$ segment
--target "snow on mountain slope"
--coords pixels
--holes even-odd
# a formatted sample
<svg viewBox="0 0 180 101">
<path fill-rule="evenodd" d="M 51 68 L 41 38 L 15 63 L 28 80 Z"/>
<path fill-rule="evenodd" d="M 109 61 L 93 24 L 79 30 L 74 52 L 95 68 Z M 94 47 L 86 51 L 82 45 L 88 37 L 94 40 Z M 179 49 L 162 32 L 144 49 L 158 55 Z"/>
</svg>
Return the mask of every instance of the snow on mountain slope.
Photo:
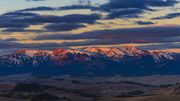
<svg viewBox="0 0 180 101">
<path fill-rule="evenodd" d="M 143 52 L 135 47 L 129 46 L 123 46 L 119 48 L 86 48 L 85 51 L 90 52 L 101 54 L 105 55 L 105 56 L 118 59 L 119 58 L 121 58 L 126 55 L 127 56 L 135 56 L 142 53 Z"/>
<path fill-rule="evenodd" d="M 144 51 L 132 46 L 121 46 L 123 47 L 115 48 L 110 48 L 96 47 L 81 49 L 76 49 L 78 50 L 72 49 L 66 49 L 58 48 L 54 50 L 18 50 L 17 49 L 16 54 L 26 54 L 26 55 L 31 57 L 38 56 L 48 56 L 48 55 L 54 58 L 67 59 L 70 55 L 70 54 L 75 56 L 75 58 L 77 54 L 78 55 L 84 57 L 91 57 L 91 56 L 95 57 L 99 54 L 103 55 L 103 56 L 111 58 L 115 60 L 120 59 L 122 59 L 124 56 L 137 57 L 148 55 L 151 55 L 154 59 L 157 62 L 161 61 L 161 59 L 173 60 L 174 59 L 174 55 L 170 51 L 154 50 L 150 50 Z M 80 56 L 79 58 L 81 58 Z"/>
<path fill-rule="evenodd" d="M 179 70 L 180 62 L 180 54 L 178 53 L 173 53 L 164 51 L 150 50 L 141 50 L 135 47 L 129 46 L 121 46 L 123 47 L 113 48 L 99 48 L 99 47 L 75 49 L 66 49 L 58 48 L 54 50 L 19 50 L 17 51 L 13 54 L 8 55 L 0 56 L 0 69 L 4 68 L 5 67 L 13 67 L 16 72 L 21 68 L 16 69 L 15 67 L 20 67 L 22 68 L 29 67 L 27 68 L 38 67 L 35 69 L 31 69 L 29 70 L 34 70 L 42 73 L 47 72 L 47 73 L 51 72 L 51 69 L 47 69 L 47 70 L 44 68 L 50 68 L 55 69 L 54 70 L 52 74 L 54 74 L 54 72 L 58 73 L 67 74 L 65 73 L 76 74 L 97 74 L 95 75 L 109 74 L 109 75 L 118 73 L 119 74 L 129 75 L 138 74 L 143 74 L 143 75 L 147 73 L 149 74 L 154 73 L 175 73 Z M 57 68 L 52 68 L 53 67 L 58 67 L 58 71 Z M 26 69 L 23 70 L 27 71 Z"/>
<path fill-rule="evenodd" d="M 162 59 L 173 60 L 174 59 L 172 54 L 174 53 L 164 52 L 166 51 L 162 51 L 152 50 L 154 51 L 149 51 L 150 53 L 150 55 L 152 55 L 156 62 L 160 62 Z"/>
<path fill-rule="evenodd" d="M 93 58 L 99 58 L 109 59 L 117 62 L 121 62 L 128 61 L 129 64 L 132 60 L 140 59 L 149 56 L 147 57 L 152 57 L 152 58 L 155 63 L 159 63 L 167 61 L 169 61 L 177 59 L 176 57 L 179 57 L 179 55 L 169 52 L 164 51 L 152 50 L 141 50 L 135 47 L 131 46 L 121 46 L 123 47 L 115 48 L 102 48 L 96 47 L 80 49 L 66 49 L 58 48 L 54 50 L 18 50 L 12 55 L 1 56 L 0 59 L 1 59 L 1 63 L 6 63 L 11 64 L 12 61 L 12 64 L 23 64 L 24 59 L 25 60 L 27 61 L 27 58 L 32 58 L 33 64 L 44 63 L 50 61 L 55 63 L 59 65 L 65 64 L 69 64 L 73 62 L 74 61 L 84 62 L 93 60 Z"/>
</svg>

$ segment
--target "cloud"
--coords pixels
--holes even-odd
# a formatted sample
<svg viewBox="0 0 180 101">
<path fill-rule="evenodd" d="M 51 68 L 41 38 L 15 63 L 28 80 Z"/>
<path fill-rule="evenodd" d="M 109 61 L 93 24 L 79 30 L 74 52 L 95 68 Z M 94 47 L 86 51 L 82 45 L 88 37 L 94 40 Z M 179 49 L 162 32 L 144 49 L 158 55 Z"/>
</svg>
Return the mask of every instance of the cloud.
<svg viewBox="0 0 180 101">
<path fill-rule="evenodd" d="M 45 6 L 41 7 L 28 8 L 21 10 L 18 11 L 51 11 L 56 10 L 56 8 L 48 7 L 43 7 Z"/>
<path fill-rule="evenodd" d="M 57 34 L 45 35 L 41 35 L 34 39 L 40 40 L 57 39 L 73 40 L 77 39 L 112 39 L 127 38 L 144 37 L 167 37 L 180 36 L 179 34 L 180 30 L 180 26 L 174 26 L 170 27 L 166 26 L 161 26 L 157 27 L 149 27 L 131 28 L 118 29 L 106 30 L 101 30 L 86 32 L 78 34 Z"/>
<path fill-rule="evenodd" d="M 180 13 L 169 13 L 171 14 L 166 14 L 168 15 L 157 17 L 151 19 L 155 20 L 166 19 L 172 19 L 178 17 L 180 17 Z"/>
<path fill-rule="evenodd" d="M 136 21 L 135 23 L 139 25 L 148 25 L 155 24 L 153 22 L 145 21 Z"/>
<path fill-rule="evenodd" d="M 123 9 L 112 11 L 108 14 L 106 18 L 108 19 L 121 18 L 137 18 L 141 17 L 137 15 L 140 14 L 144 13 L 144 11 L 140 9 L 136 9 L 132 8 L 134 9 L 131 8 L 129 9 Z"/>
<path fill-rule="evenodd" d="M 96 13 L 92 14 L 87 14 L 89 15 L 80 14 L 74 14 L 63 16 L 61 17 L 60 22 L 69 23 L 85 23 L 92 24 L 96 22 L 96 20 L 97 20 L 101 19 L 101 15 Z"/>
<path fill-rule="evenodd" d="M 21 20 L 23 20 L 24 19 L 34 17 L 39 15 L 34 13 L 30 13 L 16 12 L 8 12 L 10 13 L 6 13 L 0 16 L 0 28 L 4 28 L 17 29 L 23 29 L 28 27 L 32 24 L 29 23 L 19 21 Z M 20 20 L 18 21 L 16 20 Z"/>
<path fill-rule="evenodd" d="M 99 6 L 95 6 L 91 5 L 91 1 L 87 1 L 89 2 L 84 4 L 81 3 L 85 1 L 78 2 L 80 3 L 78 4 L 73 4 L 68 6 L 58 7 L 41 7 L 29 8 L 19 11 L 46 11 L 61 10 L 59 11 L 66 10 L 83 9 L 89 9 L 93 11 L 103 11 L 109 13 L 106 18 L 110 19 L 119 18 L 136 18 L 140 17 L 139 14 L 145 13 L 147 11 L 153 11 L 155 10 L 151 7 L 166 7 L 173 6 L 180 2 L 177 0 L 108 0 L 108 2 Z M 87 2 L 86 0 L 85 2 Z"/>
<path fill-rule="evenodd" d="M 30 8 L 25 8 L 27 9 L 19 10 L 20 11 L 24 11 L 22 12 L 27 11 L 32 11 L 30 12 L 35 11 L 53 11 L 57 10 L 55 11 L 69 10 L 74 10 L 78 9 L 76 10 L 81 9 L 89 9 L 93 11 L 98 10 L 98 7 L 93 6 L 89 5 L 83 5 L 77 4 L 79 5 L 74 5 L 59 7 L 45 7 L 45 6 Z"/>
<path fill-rule="evenodd" d="M 89 9 L 93 11 L 102 11 L 108 13 L 109 13 L 106 18 L 110 19 L 119 18 L 136 18 L 140 17 L 139 14 L 145 13 L 147 11 L 154 11 L 153 7 L 166 7 L 173 6 L 180 2 L 177 0 L 108 0 L 108 2 L 99 6 L 92 5 L 91 2 L 92 1 L 82 0 L 77 4 L 74 4 L 66 6 L 60 7 L 44 7 L 46 6 L 39 7 L 29 8 L 21 10 L 18 11 L 49 11 L 60 10 L 58 11 L 66 10 L 83 9 Z M 44 1 L 42 0 L 29 0 L 32 1 Z M 85 1 L 85 5 L 84 3 Z"/>
<path fill-rule="evenodd" d="M 39 49 L 43 48 L 41 49 L 45 48 L 44 49 L 52 46 L 59 47 L 55 44 L 57 43 L 38 43 L 34 44 L 36 43 L 30 44 L 28 44 L 15 42 L 3 41 L 5 40 L 2 41 L 1 39 L 0 44 L 0 49 L 19 49 L 26 48 L 35 49 Z"/>
<path fill-rule="evenodd" d="M 42 15 L 27 17 L 25 17 L 21 19 L 13 18 L 13 21 L 18 22 L 25 23 L 36 24 L 51 23 L 85 23 L 92 24 L 96 22 L 96 20 L 100 19 L 100 15 L 95 13 L 93 14 L 72 14 L 63 16 L 47 15 Z"/>
<path fill-rule="evenodd" d="M 2 40 L 3 41 L 17 41 L 19 39 L 13 38 L 10 38 Z"/>
<path fill-rule="evenodd" d="M 67 48 L 73 46 L 81 46 L 100 45 L 107 45 L 126 44 L 132 43 L 143 44 L 152 44 L 152 46 L 145 46 L 140 48 L 148 48 L 154 49 L 170 48 L 174 47 L 175 48 L 180 47 L 179 45 L 173 44 L 172 47 L 170 43 L 175 43 L 180 42 L 180 36 L 179 34 L 180 30 L 180 26 L 176 26 L 168 27 L 162 26 L 160 27 L 151 27 L 131 28 L 122 29 L 106 30 L 101 30 L 93 31 L 77 34 L 46 34 L 40 35 L 35 38 L 31 39 L 37 41 L 43 40 L 46 42 L 40 43 L 28 43 L 30 44 L 24 43 L 18 43 L 17 39 L 11 39 L 1 40 L 0 43 L 0 49 L 27 49 L 25 48 L 32 49 L 51 49 L 59 47 L 63 47 Z M 48 40 L 63 40 L 65 41 L 61 43 L 55 42 L 48 42 Z M 159 48 L 158 47 L 157 43 L 160 44 Z M 82 41 L 77 41 L 75 40 L 84 40 Z"/>
<path fill-rule="evenodd" d="M 25 23 L 21 23 L 15 22 L 17 23 L 6 21 L 1 21 L 0 24 L 0 28 L 24 28 L 29 27 L 29 24 Z"/>
<path fill-rule="evenodd" d="M 86 27 L 85 25 L 76 23 L 69 24 L 67 23 L 58 23 L 56 24 L 50 24 L 46 26 L 45 25 L 45 29 L 47 29 L 49 31 L 71 31 L 72 30 L 81 28 Z"/>
<path fill-rule="evenodd" d="M 138 47 L 142 49 L 153 50 L 158 50 L 169 49 L 176 48 L 174 49 L 179 48 L 180 48 L 180 43 L 176 42 L 178 43 L 174 42 L 168 42 L 170 43 L 165 43 L 153 44 L 140 46 Z"/>
<path fill-rule="evenodd" d="M 32 32 L 36 33 L 47 32 L 46 30 L 40 30 L 42 29 L 38 30 L 33 30 L 21 28 L 5 28 L 7 29 L 3 29 L 2 32 Z"/>
<path fill-rule="evenodd" d="M 133 18 L 133 16 L 136 17 L 140 14 L 144 12 L 145 11 L 153 11 L 153 8 L 151 7 L 164 7 L 173 6 L 177 3 L 179 2 L 176 0 L 109 0 L 109 2 L 105 4 L 100 6 L 100 9 L 106 12 L 110 12 L 109 13 L 108 17 L 113 19 L 114 18 L 121 18 L 122 16 L 126 17 L 126 16 L 127 15 L 131 15 Z M 128 19 L 130 17 L 128 16 L 127 16 Z"/>
<path fill-rule="evenodd" d="M 29 8 L 21 10 L 18 11 L 49 11 L 60 10 L 58 11 L 66 10 L 83 9 L 89 9 L 93 11 L 102 11 L 108 13 L 107 17 L 106 17 L 107 19 L 124 18 L 138 18 L 142 16 L 139 16 L 139 15 L 146 12 L 147 11 L 153 11 L 155 10 L 151 7 L 166 7 L 173 6 L 180 2 L 177 0 L 108 0 L 108 2 L 99 6 L 95 6 L 91 4 L 91 1 L 83 1 L 78 2 L 78 4 L 74 4 L 66 6 L 60 7 L 44 7 L 46 6 L 39 7 Z M 40 1 L 38 0 L 29 0 L 32 1 Z M 84 3 L 85 2 L 85 5 Z"/>
<path fill-rule="evenodd" d="M 98 20 L 109 20 L 118 18 L 122 19 L 127 18 L 138 18 L 143 17 L 142 14 L 148 12 L 153 12 L 159 8 L 164 7 L 168 7 L 173 6 L 179 2 L 176 0 L 109 0 L 109 2 L 98 6 L 78 4 L 74 5 L 70 5 L 61 7 L 48 7 L 44 6 L 31 8 L 27 8 L 25 9 L 7 13 L 0 15 L 0 30 L 3 32 L 36 32 L 32 34 L 41 33 L 38 37 L 32 39 L 32 41 L 42 41 L 45 43 L 36 43 L 28 44 L 18 43 L 18 39 L 10 39 L 0 40 L 0 49 L 11 49 L 30 48 L 34 49 L 35 48 L 39 49 L 46 48 L 44 49 L 59 47 L 81 46 L 96 45 L 106 45 L 136 43 L 142 44 L 145 43 L 149 44 L 150 43 L 155 43 L 166 44 L 166 45 L 160 45 L 165 48 L 169 41 L 170 43 L 175 42 L 180 42 L 180 36 L 179 34 L 180 30 L 180 26 L 160 26 L 150 27 L 128 28 L 121 29 L 103 30 L 99 30 L 87 32 L 76 34 L 70 33 L 62 34 L 57 32 L 65 31 L 69 31 L 85 27 L 90 24 L 96 24 Z M 51 13 L 51 12 L 56 10 L 60 11 L 67 10 L 73 10 L 76 9 L 90 9 L 94 14 L 71 14 L 62 16 L 52 15 L 43 15 L 37 14 L 43 12 L 36 12 L 37 11 L 47 11 Z M 180 16 L 180 13 L 173 13 L 162 16 L 152 19 L 170 19 L 175 18 Z M 134 21 L 135 24 L 142 25 L 149 25 L 154 24 L 154 22 L 143 20 Z M 43 29 L 37 30 L 26 29 L 32 25 L 40 25 L 44 26 Z M 60 43 L 49 43 L 48 40 L 63 40 L 66 42 Z M 42 34 L 45 32 L 54 32 L 50 34 Z M 107 14 L 107 17 L 102 17 L 101 14 Z M 85 40 L 80 42 L 76 42 L 78 40 Z M 32 1 L 40 1 L 38 0 L 29 0 Z M 108 25 L 113 25 L 112 23 Z M 159 46 L 155 46 L 156 48 Z M 47 12 L 42 13 L 44 14 Z"/>
<path fill-rule="evenodd" d="M 165 6 L 163 7 L 169 6 L 173 6 L 177 3 L 179 2 L 176 0 L 109 0 L 109 2 L 101 6 L 102 9 L 106 11 L 111 11 L 117 9 L 123 9 L 134 8 L 146 10 L 150 10 L 150 7 L 161 7 Z"/>
<path fill-rule="evenodd" d="M 0 18 L 0 28 L 2 32 L 37 32 L 35 31 L 39 32 L 36 30 L 37 31 L 33 30 L 28 30 L 25 28 L 27 28 L 31 25 L 38 24 L 40 23 L 30 22 L 25 22 L 22 20 L 33 18 L 40 16 L 40 15 L 35 13 L 25 12 L 13 11 L 15 12 L 9 12 L 1 15 Z"/>
<path fill-rule="evenodd" d="M 128 43 L 153 43 L 172 42 L 179 42 L 180 40 L 180 36 L 179 34 L 180 30 L 180 26 L 167 27 L 161 26 L 163 27 L 150 27 L 132 28 L 121 29 L 107 30 L 100 30 L 88 32 L 77 34 L 57 34 L 45 35 L 41 35 L 33 39 L 34 40 L 78 40 L 82 39 L 87 41 L 82 43 L 84 45 L 106 45 Z"/>
<path fill-rule="evenodd" d="M 67 43 L 70 45 L 66 45 L 66 43 L 49 43 L 51 42 L 47 43 L 22 43 L 16 42 L 6 41 L 2 41 L 1 39 L 0 44 L 0 49 L 3 50 L 8 50 L 6 49 L 11 50 L 26 49 L 53 49 L 59 47 L 66 47 L 66 48 L 72 44 L 74 43 Z"/>
<path fill-rule="evenodd" d="M 69 6 L 59 7 L 59 10 L 67 10 L 80 9 L 89 9 L 93 11 L 98 10 L 100 8 L 90 5 L 71 5 Z"/>
<path fill-rule="evenodd" d="M 97 22 L 95 21 L 101 19 L 101 15 L 96 13 L 90 14 L 72 14 L 63 16 L 47 15 L 40 15 L 35 13 L 21 12 L 9 12 L 11 13 L 6 13 L 0 16 L 0 28 L 6 28 L 2 30 L 5 32 L 5 31 L 10 32 L 18 32 L 31 31 L 23 29 L 26 28 L 30 26 L 30 25 L 34 25 L 50 24 L 49 26 L 47 25 L 46 29 L 52 30 L 54 29 L 50 26 L 53 26 L 57 28 L 53 30 L 59 31 L 57 30 L 58 24 L 61 27 L 65 27 L 63 28 L 59 28 L 59 30 L 69 31 L 67 30 L 69 26 L 69 30 L 78 29 L 76 28 L 86 27 L 83 25 L 79 23 L 88 24 L 93 24 Z M 60 24 L 58 23 L 66 23 L 66 25 Z M 76 22 L 76 26 L 75 24 Z"/>
<path fill-rule="evenodd" d="M 156 44 L 158 43 L 161 44 L 165 44 L 167 45 L 163 45 L 163 48 L 172 48 L 172 46 L 167 46 L 171 44 L 168 44 L 169 43 L 174 43 L 173 41 L 166 39 L 165 40 L 165 41 L 159 39 L 161 38 L 154 39 L 149 38 L 149 39 L 145 41 L 143 40 L 139 40 L 139 38 L 136 38 L 132 39 L 127 39 L 123 40 L 119 39 L 120 40 L 116 39 L 105 39 L 107 40 L 99 39 L 88 39 L 84 41 L 78 42 L 65 42 L 59 43 L 53 42 L 49 43 L 51 42 L 41 43 L 32 43 L 28 44 L 26 43 L 10 42 L 8 41 L 0 42 L 0 48 L 3 49 L 8 49 L 12 50 L 17 49 L 53 49 L 58 47 L 62 47 L 66 48 L 74 46 L 83 46 L 87 47 L 85 46 L 98 45 L 111 45 L 109 46 L 118 44 L 135 43 L 142 44 L 147 43 L 155 45 L 155 47 L 153 48 L 152 46 L 150 47 L 149 48 L 150 49 L 160 49 L 161 48 L 157 48 Z M 179 47 L 180 49 L 180 47 L 178 44 L 177 46 L 173 45 L 173 47 Z M 144 46 L 144 47 L 141 48 L 148 48 Z M 153 40 L 154 42 L 151 41 Z"/>
<path fill-rule="evenodd" d="M 14 12 L 9 12 L 2 15 L 2 17 L 25 17 L 38 16 L 39 14 L 27 12 L 20 12 L 16 11 Z"/>
</svg>

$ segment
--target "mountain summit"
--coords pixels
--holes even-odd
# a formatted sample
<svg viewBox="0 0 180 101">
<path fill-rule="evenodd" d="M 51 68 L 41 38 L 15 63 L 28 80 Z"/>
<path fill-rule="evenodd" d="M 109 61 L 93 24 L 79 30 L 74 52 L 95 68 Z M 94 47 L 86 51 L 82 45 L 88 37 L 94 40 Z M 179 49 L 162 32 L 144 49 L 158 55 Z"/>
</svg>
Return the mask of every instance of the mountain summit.
<svg viewBox="0 0 180 101">
<path fill-rule="evenodd" d="M 58 48 L 54 50 L 18 50 L 14 53 L 9 55 L 0 56 L 0 71 L 2 68 L 4 74 L 9 73 L 23 73 L 27 73 L 54 74 L 60 75 L 64 74 L 77 75 L 129 75 L 139 75 L 162 74 L 180 74 L 180 72 L 178 72 L 180 64 L 180 53 L 167 51 L 149 50 L 141 50 L 135 47 L 129 46 L 124 46 L 116 48 L 108 48 L 96 47 L 76 49 L 66 49 Z"/>
</svg>

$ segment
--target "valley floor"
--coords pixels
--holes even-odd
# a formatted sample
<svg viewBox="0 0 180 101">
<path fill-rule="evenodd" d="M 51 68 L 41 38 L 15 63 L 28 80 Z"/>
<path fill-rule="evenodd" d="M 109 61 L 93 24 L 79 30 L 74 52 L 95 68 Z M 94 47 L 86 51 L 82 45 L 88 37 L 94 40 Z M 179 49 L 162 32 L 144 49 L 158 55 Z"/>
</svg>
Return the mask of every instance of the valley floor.
<svg viewBox="0 0 180 101">
<path fill-rule="evenodd" d="M 72 77 L 67 75 L 65 76 L 48 77 L 38 76 L 33 76 L 29 74 L 21 75 L 1 76 L 0 79 L 0 101 L 179 101 L 180 97 L 180 84 L 178 84 L 180 80 L 178 75 L 170 76 L 162 76 L 158 75 L 139 77 L 122 77 L 118 76 L 108 77 Z"/>
</svg>

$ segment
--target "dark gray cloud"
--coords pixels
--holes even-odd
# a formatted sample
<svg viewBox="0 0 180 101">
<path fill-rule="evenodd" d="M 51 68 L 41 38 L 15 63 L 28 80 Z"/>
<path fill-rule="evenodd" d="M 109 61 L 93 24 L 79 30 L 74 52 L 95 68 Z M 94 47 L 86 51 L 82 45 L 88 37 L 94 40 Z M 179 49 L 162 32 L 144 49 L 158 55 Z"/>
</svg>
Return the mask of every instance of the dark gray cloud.
<svg viewBox="0 0 180 101">
<path fill-rule="evenodd" d="M 0 28 L 6 28 L 2 30 L 5 32 L 5 31 L 10 32 L 20 32 L 31 31 L 29 30 L 25 30 L 25 28 L 29 27 L 31 25 L 36 25 L 45 24 L 49 23 L 50 25 L 46 27 L 49 31 L 54 29 L 54 30 L 58 31 L 57 28 L 59 24 L 60 29 L 58 30 L 63 31 L 61 30 L 68 31 L 68 26 L 69 28 L 69 30 L 78 29 L 76 28 L 86 27 L 80 23 L 87 24 L 93 24 L 97 22 L 95 21 L 101 19 L 101 15 L 99 14 L 94 13 L 92 14 L 72 14 L 63 16 L 47 15 L 41 15 L 33 13 L 25 12 L 19 12 L 17 11 L 15 12 L 6 13 L 0 16 Z M 54 28 L 50 27 L 53 26 L 54 26 Z M 66 24 L 62 24 L 63 23 L 67 23 Z M 60 24 L 58 23 L 62 23 Z M 76 26 L 75 24 L 76 22 Z"/>
<path fill-rule="evenodd" d="M 169 49 L 176 48 L 180 48 L 180 44 L 178 43 L 169 42 L 169 43 L 153 44 L 149 45 L 147 45 L 139 46 L 139 48 L 143 49 L 154 50 L 158 50 Z"/>
<path fill-rule="evenodd" d="M 58 10 L 56 8 L 48 7 L 43 6 L 41 7 L 28 8 L 21 10 L 18 11 L 49 11 Z"/>
<path fill-rule="evenodd" d="M 28 27 L 32 24 L 30 23 L 18 21 L 21 20 L 26 19 L 38 16 L 40 15 L 34 13 L 30 13 L 16 12 L 8 12 L 10 13 L 6 13 L 0 16 L 0 28 L 4 28 L 15 29 L 23 29 Z"/>
<path fill-rule="evenodd" d="M 55 24 L 50 24 L 46 26 L 45 25 L 45 29 L 49 30 L 47 31 L 53 31 L 51 32 L 56 31 L 71 31 L 72 30 L 81 28 L 86 27 L 85 25 L 76 23 L 68 24 L 70 23 L 59 23 Z"/>
<path fill-rule="evenodd" d="M 135 21 L 136 24 L 141 25 L 148 25 L 155 24 L 153 22 L 145 21 Z"/>
<path fill-rule="evenodd" d="M 2 32 L 29 32 L 23 28 L 5 28 L 7 29 L 3 29 Z"/>
<path fill-rule="evenodd" d="M 10 50 L 26 49 L 53 49 L 57 47 L 64 47 L 68 47 L 68 45 L 66 46 L 65 43 L 30 43 L 32 44 L 21 43 L 8 41 L 0 40 L 0 49 L 3 50 L 7 49 Z"/>
<path fill-rule="evenodd" d="M 123 9 L 134 8 L 146 10 L 150 10 L 150 7 L 160 7 L 173 6 L 177 3 L 179 2 L 176 0 L 109 0 L 109 2 L 108 3 L 101 6 L 101 8 L 105 10 L 106 11 L 111 11 L 117 9 Z"/>
<path fill-rule="evenodd" d="M 180 29 L 180 26 L 176 26 L 172 27 L 150 27 L 132 28 L 121 29 L 111 30 L 102 30 L 87 32 L 79 34 L 57 34 L 45 35 L 41 35 L 33 39 L 34 40 L 80 40 L 78 39 L 87 40 L 83 42 L 76 42 L 66 43 L 60 44 L 62 45 L 64 44 L 68 46 L 79 46 L 98 45 L 108 45 L 121 44 L 136 43 L 140 44 L 149 43 L 159 43 L 176 42 L 180 42 L 180 37 L 179 33 Z"/>
<path fill-rule="evenodd" d="M 25 23 L 20 23 L 16 22 L 16 23 L 8 21 L 1 21 L 0 24 L 0 28 L 24 28 L 29 27 L 29 24 Z"/>
<path fill-rule="evenodd" d="M 17 41 L 19 39 L 14 38 L 11 38 L 2 40 L 3 41 Z"/>
<path fill-rule="evenodd" d="M 175 45 L 177 44 L 172 45 L 168 43 L 172 43 L 174 42 L 166 39 L 164 40 L 166 41 L 161 40 L 161 41 L 158 40 L 162 38 L 155 38 L 157 39 L 152 38 L 152 39 L 150 38 L 149 39 L 145 41 L 138 40 L 141 38 L 135 38 L 133 39 L 127 39 L 123 40 L 119 39 L 120 40 L 116 39 L 108 39 L 104 40 L 100 39 L 88 39 L 84 41 L 80 42 L 71 42 L 55 43 L 36 43 L 28 44 L 15 42 L 7 41 L 2 42 L 1 40 L 0 45 L 0 49 L 2 50 L 7 49 L 11 50 L 20 49 L 53 49 L 58 47 L 62 47 L 66 48 L 74 46 L 83 46 L 100 45 L 114 45 L 119 44 L 134 43 L 143 44 L 148 42 L 149 40 L 149 43 L 152 43 L 152 45 L 149 46 L 151 47 L 145 46 L 141 48 L 143 48 L 156 49 L 161 49 L 165 48 L 163 49 L 172 48 L 180 48 L 180 45 Z M 153 43 L 158 43 L 160 44 L 153 44 Z M 158 45 L 162 46 L 158 48 Z M 153 40 L 155 42 L 153 42 L 151 41 Z M 154 45 L 156 46 L 153 48 Z M 162 45 L 163 44 L 165 45 Z"/>
<path fill-rule="evenodd" d="M 100 8 L 90 5 L 71 5 L 69 6 L 60 7 L 57 9 L 62 10 L 67 10 L 80 9 L 89 9 L 93 11 L 98 10 Z"/>
<path fill-rule="evenodd" d="M 100 6 L 100 9 L 106 12 L 110 12 L 109 13 L 108 17 L 111 18 L 120 18 L 124 15 L 125 17 L 130 14 L 132 18 L 133 16 L 136 17 L 140 14 L 145 11 L 153 11 L 152 7 L 164 7 L 173 6 L 177 3 L 179 2 L 176 0 L 109 0 L 109 2 L 105 4 Z M 125 12 L 122 12 L 122 10 L 125 10 Z M 129 18 L 129 16 L 126 17 Z M 132 10 L 129 10 L 130 9 Z"/>
<path fill-rule="evenodd" d="M 6 13 L 0 16 L 0 28 L 26 28 L 30 26 L 30 23 L 28 23 L 16 21 L 18 18 L 19 20 L 22 19 L 34 17 L 39 15 L 34 13 L 30 13 L 16 12 L 8 12 L 10 13 Z"/>
<path fill-rule="evenodd" d="M 180 17 L 180 13 L 169 13 L 171 14 L 166 14 L 168 15 L 157 17 L 151 19 L 155 20 L 166 19 L 172 19 L 178 17 Z"/>
<path fill-rule="evenodd" d="M 3 29 L 2 32 L 32 32 L 36 33 L 49 32 L 46 30 L 40 30 L 42 29 L 38 30 L 33 30 L 21 28 L 5 28 L 7 29 Z"/>
<path fill-rule="evenodd" d="M 121 18 L 139 18 L 140 16 L 138 15 L 144 13 L 144 10 L 131 8 L 129 9 L 122 9 L 109 12 L 109 13 L 106 18 L 108 19 Z"/>
<path fill-rule="evenodd" d="M 97 20 L 101 20 L 102 19 L 101 15 L 96 13 L 92 14 L 72 14 L 63 16 L 47 15 L 41 15 L 31 12 L 34 11 L 50 11 L 59 10 L 59 11 L 63 10 L 84 9 L 89 9 L 93 11 L 99 11 L 99 13 L 104 12 L 108 13 L 106 19 L 125 18 L 140 18 L 142 13 L 149 12 L 153 12 L 155 7 L 165 7 L 174 6 L 179 1 L 175 0 L 109 0 L 109 2 L 105 4 L 99 6 L 85 5 L 77 4 L 79 5 L 72 5 L 61 7 L 54 8 L 50 7 L 41 7 L 29 8 L 12 12 L 7 13 L 0 16 L 0 29 L 6 32 L 35 32 L 40 33 L 44 32 L 67 31 L 85 27 L 86 24 L 95 24 Z M 180 36 L 179 34 L 180 30 L 180 26 L 176 26 L 170 27 L 166 27 L 153 27 L 131 28 L 122 29 L 108 30 L 101 30 L 93 31 L 77 34 L 61 34 L 41 35 L 33 39 L 34 40 L 77 40 L 81 39 L 86 40 L 81 42 L 75 42 L 53 43 L 38 43 L 28 44 L 18 43 L 16 39 L 12 39 L 0 40 L 0 49 L 19 49 L 23 48 L 38 49 L 46 49 L 58 47 L 80 46 L 99 45 L 111 45 L 115 44 L 136 43 L 160 43 L 161 45 L 144 46 L 143 49 L 148 47 L 153 48 L 165 48 L 180 47 L 179 45 L 175 44 L 168 44 L 168 42 L 172 43 L 173 42 L 180 42 Z M 48 24 L 45 28 L 41 30 L 31 30 L 25 29 L 31 25 Z M 152 19 L 169 19 L 179 17 L 180 15 L 179 13 L 174 13 Z M 141 25 L 145 25 L 154 24 L 153 22 L 137 21 L 133 23 Z M 40 1 L 38 0 L 29 0 L 32 1 Z"/>
<path fill-rule="evenodd" d="M 50 45 L 48 43 L 42 44 L 25 44 L 16 42 L 12 42 L 3 40 L 0 40 L 0 49 L 15 49 L 28 48 L 32 48 L 30 49 L 34 48 L 34 49 L 39 47 L 40 48 L 39 46 L 43 45 L 42 46 L 41 48 L 45 47 L 45 45 L 47 49 L 47 45 Z"/>
<path fill-rule="evenodd" d="M 68 15 L 62 16 L 49 15 L 45 15 L 33 16 L 28 18 L 20 19 L 14 19 L 14 21 L 24 23 L 36 24 L 51 23 L 85 23 L 92 24 L 96 22 L 96 20 L 100 19 L 100 15 L 98 14 L 88 14 L 90 15 L 82 14 L 72 14 Z"/>
<path fill-rule="evenodd" d="M 1 15 L 1 17 L 25 17 L 38 16 L 39 14 L 28 12 L 22 12 L 16 11 L 14 12 L 9 12 Z"/>
<path fill-rule="evenodd" d="M 80 5 L 74 5 L 59 7 L 48 7 L 44 6 L 31 8 L 28 8 L 21 10 L 18 11 L 24 11 L 22 12 L 27 11 L 50 11 L 59 10 L 60 11 L 65 10 L 69 10 L 82 9 L 89 9 L 93 11 L 100 9 L 99 8 L 94 6 L 88 5 L 82 5 L 78 4 Z"/>
<path fill-rule="evenodd" d="M 107 18 L 111 19 L 118 18 L 135 18 L 139 17 L 139 14 L 141 14 L 147 11 L 153 11 L 155 10 L 151 7 L 164 7 L 173 6 L 180 2 L 177 0 L 110 0 L 106 3 L 102 5 L 98 6 L 95 6 L 91 5 L 91 1 L 84 0 L 80 0 L 82 1 L 78 3 L 80 4 L 71 5 L 62 7 L 53 8 L 51 7 L 44 7 L 28 8 L 20 11 L 44 11 L 61 10 L 65 10 L 82 9 L 89 9 L 93 11 L 103 11 L 109 13 L 107 17 Z M 85 2 L 89 2 L 85 4 L 86 5 L 84 5 L 81 3 L 85 1 Z"/>
<path fill-rule="evenodd" d="M 151 43 L 152 45 L 145 46 L 141 46 L 142 49 L 159 49 L 176 48 L 180 48 L 180 45 L 173 43 L 176 42 L 180 42 L 180 36 L 179 34 L 180 30 L 180 26 L 176 26 L 172 27 L 151 27 L 131 28 L 124 29 L 108 30 L 102 30 L 94 31 L 78 34 L 58 34 L 44 35 L 40 35 L 32 40 L 74 40 L 74 41 L 75 42 L 70 42 L 66 41 L 62 43 L 49 43 L 51 42 L 43 43 L 36 43 L 28 44 L 15 42 L 18 40 L 16 39 L 12 39 L 0 40 L 0 49 L 7 49 L 11 50 L 18 49 L 51 49 L 59 47 L 65 47 L 65 48 L 73 46 L 81 46 L 100 45 L 107 45 L 124 44 L 133 43 L 142 44 L 146 43 L 147 44 Z M 80 39 L 86 40 L 85 41 L 77 42 L 75 40 L 79 40 Z M 155 43 L 160 43 L 158 44 L 153 44 Z"/>
<path fill-rule="evenodd" d="M 47 40 L 51 39 L 56 40 L 70 40 L 87 39 L 104 39 L 102 40 L 111 39 L 124 39 L 145 38 L 153 38 L 160 37 L 165 38 L 172 37 L 176 37 L 180 36 L 179 34 L 180 30 L 180 26 L 176 26 L 172 27 L 150 27 L 132 28 L 121 29 L 107 30 L 100 30 L 88 32 L 77 34 L 59 34 L 45 35 L 41 35 L 34 39 L 37 40 Z"/>
</svg>

